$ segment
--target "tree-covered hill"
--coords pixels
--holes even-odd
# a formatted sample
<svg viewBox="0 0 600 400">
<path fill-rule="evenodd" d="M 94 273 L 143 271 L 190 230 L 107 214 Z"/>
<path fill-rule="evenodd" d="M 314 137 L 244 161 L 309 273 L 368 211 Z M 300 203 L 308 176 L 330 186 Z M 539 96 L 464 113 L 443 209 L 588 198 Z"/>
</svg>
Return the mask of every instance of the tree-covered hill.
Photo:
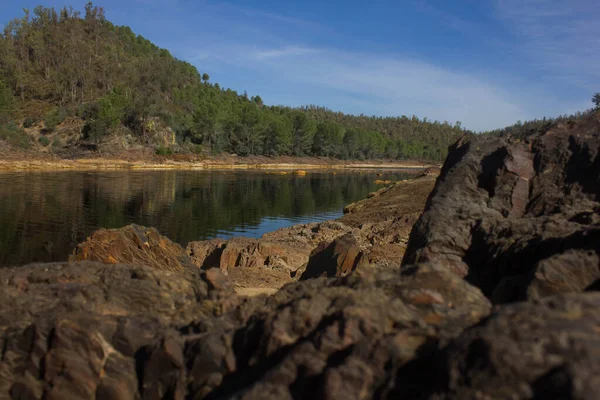
<svg viewBox="0 0 600 400">
<path fill-rule="evenodd" d="M 40 148 L 53 143 L 57 148 L 73 146 L 79 143 L 102 143 L 116 136 L 127 137 L 146 146 L 160 146 L 161 152 L 188 151 L 219 153 L 224 152 L 242 155 L 305 155 L 360 159 L 388 158 L 393 159 L 419 159 L 439 161 L 444 159 L 448 145 L 464 133 L 460 123 L 453 124 L 427 121 L 414 117 L 378 117 L 352 116 L 313 106 L 298 108 L 265 105 L 259 96 L 248 97 L 210 82 L 207 73 L 201 74 L 191 64 L 176 59 L 166 50 L 156 46 L 127 27 L 114 25 L 106 20 L 103 9 L 88 3 L 83 13 L 66 7 L 59 10 L 39 7 L 8 23 L 0 40 L 0 138 L 14 146 Z M 67 140 L 59 141 L 56 134 L 66 125 L 76 132 Z M 156 139 L 156 134 L 173 131 L 175 138 L 165 145 Z"/>
</svg>

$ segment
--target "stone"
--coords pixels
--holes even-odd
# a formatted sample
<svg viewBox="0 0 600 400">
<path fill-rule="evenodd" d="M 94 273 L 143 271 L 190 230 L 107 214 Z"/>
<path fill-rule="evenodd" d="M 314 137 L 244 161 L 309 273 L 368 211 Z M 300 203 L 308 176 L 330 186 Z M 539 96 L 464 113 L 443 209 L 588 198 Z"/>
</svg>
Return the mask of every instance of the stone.
<svg viewBox="0 0 600 400">
<path fill-rule="evenodd" d="M 365 265 L 367 261 L 359 245 L 357 240 L 351 232 L 345 235 L 337 238 L 332 243 L 321 243 L 312 253 L 305 270 L 301 276 L 300 280 L 312 279 L 323 276 L 328 277 L 343 277 L 349 274 L 358 268 Z"/>
<path fill-rule="evenodd" d="M 407 265 L 424 262 L 431 262 L 444 266 L 477 286 L 496 303 L 502 303 L 541 298 L 557 294 L 583 291 L 600 277 L 600 113 L 595 113 L 577 122 L 556 124 L 519 138 L 508 136 L 490 136 L 464 137 L 452 147 L 424 212 L 413 228 L 403 263 Z"/>
<path fill-rule="evenodd" d="M 187 268 L 196 268 L 182 247 L 163 236 L 155 229 L 132 224 L 119 229 L 101 229 L 96 232 L 84 242 L 78 245 L 71 256 L 69 261 L 96 261 L 109 264 L 120 264 L 143 265 L 166 271 L 181 271 Z"/>
</svg>

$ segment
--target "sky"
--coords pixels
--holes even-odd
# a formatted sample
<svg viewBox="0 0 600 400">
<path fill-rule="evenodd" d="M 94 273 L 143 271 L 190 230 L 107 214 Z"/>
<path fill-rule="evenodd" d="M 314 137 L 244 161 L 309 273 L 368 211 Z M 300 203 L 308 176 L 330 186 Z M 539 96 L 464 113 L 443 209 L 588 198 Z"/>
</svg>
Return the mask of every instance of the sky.
<svg viewBox="0 0 600 400">
<path fill-rule="evenodd" d="M 516 122 L 590 109 L 592 94 L 600 90 L 600 10 L 596 0 L 311 0 L 296 1 L 268 0 L 262 1 L 240 0 L 216 1 L 180 0 L 101 0 L 93 3 L 104 8 L 108 19 L 118 25 L 126 25 L 180 59 L 190 62 L 222 86 L 261 97 L 266 104 L 296 106 L 313 104 L 348 113 L 383 116 L 412 116 L 450 122 L 461 121 L 464 127 L 476 131 L 500 128 Z M 0 0 L 0 22 L 4 23 L 22 15 L 22 8 L 33 8 L 37 5 L 61 7 L 69 4 L 82 11 L 87 1 Z"/>
</svg>

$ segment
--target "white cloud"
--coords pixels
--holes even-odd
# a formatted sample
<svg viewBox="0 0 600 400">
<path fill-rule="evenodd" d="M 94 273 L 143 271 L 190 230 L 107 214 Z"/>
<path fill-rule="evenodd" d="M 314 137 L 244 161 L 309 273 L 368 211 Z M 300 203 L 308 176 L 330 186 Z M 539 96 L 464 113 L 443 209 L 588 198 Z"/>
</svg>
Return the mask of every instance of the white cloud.
<svg viewBox="0 0 600 400">
<path fill-rule="evenodd" d="M 500 20 L 505 23 L 515 36 L 515 45 L 522 50 L 523 58 L 543 72 L 550 79 L 560 78 L 583 88 L 600 84 L 600 70 L 598 66 L 600 62 L 600 9 L 596 0 L 496 0 L 496 12 Z"/>
<path fill-rule="evenodd" d="M 291 56 L 300 56 L 318 52 L 318 50 L 312 48 L 297 46 L 286 46 L 281 48 L 262 50 L 256 50 L 252 56 L 256 59 L 260 60 L 278 58 L 286 57 Z"/>
</svg>

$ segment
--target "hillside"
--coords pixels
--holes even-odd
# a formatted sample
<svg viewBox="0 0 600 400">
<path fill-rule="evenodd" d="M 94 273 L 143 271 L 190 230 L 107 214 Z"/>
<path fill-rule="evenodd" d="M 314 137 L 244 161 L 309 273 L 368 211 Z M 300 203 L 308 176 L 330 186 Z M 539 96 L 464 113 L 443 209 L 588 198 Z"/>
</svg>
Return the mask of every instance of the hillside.
<svg viewBox="0 0 600 400">
<path fill-rule="evenodd" d="M 87 152 L 118 153 L 147 152 L 168 155 L 174 152 L 204 155 L 209 154 L 321 156 L 345 159 L 416 159 L 440 161 L 445 158 L 448 146 L 464 132 L 459 124 L 433 122 L 415 117 L 390 118 L 345 115 L 321 107 L 311 106 L 298 109 L 280 106 L 266 106 L 259 95 L 250 97 L 210 82 L 210 77 L 187 62 L 181 61 L 124 26 L 116 26 L 106 20 L 103 9 L 88 3 L 83 13 L 68 7 L 59 10 L 39 6 L 7 24 L 0 38 L 0 151 L 6 154 L 17 151 L 41 154 L 46 153 L 68 158 Z"/>
</svg>

